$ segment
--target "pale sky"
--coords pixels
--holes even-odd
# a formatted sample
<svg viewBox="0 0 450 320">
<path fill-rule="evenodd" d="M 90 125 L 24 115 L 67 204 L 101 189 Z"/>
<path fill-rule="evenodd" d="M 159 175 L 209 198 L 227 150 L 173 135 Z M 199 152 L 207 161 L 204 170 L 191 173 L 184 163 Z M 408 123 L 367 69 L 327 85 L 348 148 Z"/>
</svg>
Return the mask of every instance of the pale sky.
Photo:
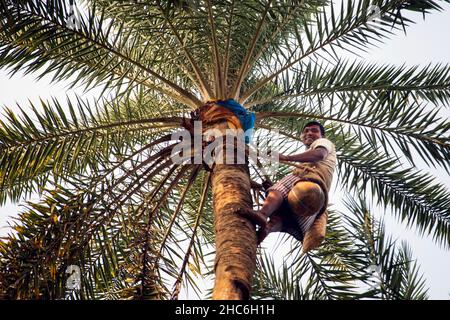
<svg viewBox="0 0 450 320">
<path fill-rule="evenodd" d="M 450 63 L 450 4 L 444 4 L 445 11 L 438 13 L 434 12 L 427 17 L 425 21 L 417 19 L 415 25 L 407 29 L 407 36 L 400 32 L 378 47 L 371 50 L 363 56 L 365 60 L 382 64 L 387 63 L 397 65 L 405 64 L 410 65 L 420 64 L 424 66 L 430 63 Z M 386 214 L 384 218 L 388 235 L 392 235 L 394 239 L 405 240 L 412 246 L 413 257 L 417 259 L 421 271 L 425 276 L 431 299 L 450 299 L 450 251 L 441 249 L 428 237 L 420 237 L 414 229 L 410 230 L 395 221 L 392 215 Z M 51 85 L 48 77 L 36 82 L 32 76 L 23 76 L 19 74 L 10 79 L 4 70 L 0 70 L 0 106 L 14 107 L 15 102 L 26 107 L 28 99 L 36 103 L 39 97 L 46 99 L 54 96 L 62 101 L 67 91 L 63 84 Z M 0 209 L 0 236 L 7 234 L 7 224 L 18 210 L 18 206 L 8 203 Z M 450 177 L 442 170 L 433 170 L 428 170 L 450 189 Z M 97 89 L 83 96 L 95 96 L 100 93 Z M 450 117 L 450 109 L 446 108 L 442 113 L 446 118 Z M 81 89 L 69 92 L 82 94 Z"/>
</svg>

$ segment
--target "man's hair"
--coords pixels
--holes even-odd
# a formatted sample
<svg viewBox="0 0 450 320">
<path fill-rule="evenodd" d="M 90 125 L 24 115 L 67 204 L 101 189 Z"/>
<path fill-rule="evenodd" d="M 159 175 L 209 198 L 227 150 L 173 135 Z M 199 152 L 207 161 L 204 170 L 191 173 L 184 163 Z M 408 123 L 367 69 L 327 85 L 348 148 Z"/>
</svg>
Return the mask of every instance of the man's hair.
<svg viewBox="0 0 450 320">
<path fill-rule="evenodd" d="M 311 126 L 315 125 L 319 126 L 322 137 L 325 137 L 325 129 L 321 123 L 317 121 L 310 121 L 306 123 L 303 128 L 302 131 L 303 132 L 305 128 Z"/>
</svg>

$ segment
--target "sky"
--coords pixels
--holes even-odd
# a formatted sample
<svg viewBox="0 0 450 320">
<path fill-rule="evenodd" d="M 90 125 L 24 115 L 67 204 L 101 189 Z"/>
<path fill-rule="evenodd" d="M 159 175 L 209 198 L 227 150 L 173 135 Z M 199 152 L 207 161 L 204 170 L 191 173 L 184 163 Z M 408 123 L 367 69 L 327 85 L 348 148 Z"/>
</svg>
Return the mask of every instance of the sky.
<svg viewBox="0 0 450 320">
<path fill-rule="evenodd" d="M 450 4 L 445 4 L 443 12 L 430 14 L 425 20 L 416 20 L 416 24 L 407 29 L 407 36 L 402 32 L 393 37 L 378 48 L 365 55 L 365 60 L 380 63 L 415 65 L 419 64 L 423 66 L 429 63 L 450 63 Z M 383 215 L 385 221 L 387 234 L 391 234 L 394 238 L 407 241 L 412 248 L 413 254 L 426 277 L 430 297 L 434 299 L 450 299 L 450 277 L 448 271 L 450 267 L 450 251 L 438 248 L 429 237 L 421 237 L 415 230 L 408 229 L 403 225 L 396 222 L 392 215 Z M 440 181 L 450 190 L 450 177 L 442 170 L 428 169 Z M 450 115 L 450 109 L 448 107 L 440 114 L 448 119 Z"/>
<path fill-rule="evenodd" d="M 363 60 L 382 64 L 386 63 L 397 65 L 414 65 L 419 64 L 423 66 L 429 63 L 450 63 L 450 4 L 445 4 L 443 12 L 434 12 L 424 20 L 415 18 L 416 24 L 407 29 L 407 36 L 402 32 L 398 32 L 388 40 L 384 41 L 378 48 L 372 48 L 368 53 L 363 55 Z M 439 248 L 430 237 L 419 236 L 415 229 L 409 229 L 396 221 L 392 215 L 387 214 L 382 216 L 385 222 L 387 234 L 392 235 L 394 239 L 407 241 L 412 248 L 414 258 L 416 258 L 421 271 L 425 276 L 431 299 L 450 299 L 450 250 Z M 67 90 L 64 84 L 51 84 L 51 79 L 46 77 L 38 81 L 31 75 L 26 76 L 20 73 L 10 78 L 5 70 L 0 70 L 0 106 L 14 107 L 16 103 L 25 107 L 29 101 L 38 102 L 39 97 L 47 99 L 53 96 L 63 100 L 67 93 L 71 94 L 76 93 L 81 94 L 85 97 L 96 97 L 101 90 L 93 90 L 86 94 L 79 90 Z M 19 209 L 18 205 L 8 203 L 0 208 L 0 236 L 8 234 L 8 224 L 17 213 Z M 450 177 L 442 170 L 435 170 L 428 170 L 450 189 Z M 450 118 L 450 109 L 446 108 L 442 113 L 444 117 Z M 268 236 L 269 246 L 274 243 L 275 236 Z M 349 56 L 348 59 L 354 59 L 354 56 Z M 190 295 L 185 298 L 195 298 Z M 36 196 L 31 200 L 37 200 Z"/>
<path fill-rule="evenodd" d="M 444 12 L 434 12 L 424 19 L 413 19 L 417 23 L 409 27 L 406 35 L 402 32 L 398 32 L 382 44 L 363 55 L 363 60 L 379 64 L 408 65 L 406 66 L 418 65 L 425 66 L 430 63 L 434 64 L 441 63 L 449 65 L 450 61 L 450 4 L 442 5 Z M 423 273 L 428 287 L 430 298 L 450 300 L 450 278 L 449 274 L 450 266 L 450 251 L 438 247 L 430 237 L 420 236 L 416 230 L 407 228 L 404 224 L 399 224 L 391 214 L 382 215 L 386 228 L 386 233 L 399 241 L 407 241 L 412 248 L 413 257 L 417 259 L 420 269 Z M 444 170 L 426 169 L 437 178 L 437 181 L 442 183 L 450 190 L 450 176 Z M 440 113 L 442 117 L 450 118 L 450 107 Z"/>
</svg>

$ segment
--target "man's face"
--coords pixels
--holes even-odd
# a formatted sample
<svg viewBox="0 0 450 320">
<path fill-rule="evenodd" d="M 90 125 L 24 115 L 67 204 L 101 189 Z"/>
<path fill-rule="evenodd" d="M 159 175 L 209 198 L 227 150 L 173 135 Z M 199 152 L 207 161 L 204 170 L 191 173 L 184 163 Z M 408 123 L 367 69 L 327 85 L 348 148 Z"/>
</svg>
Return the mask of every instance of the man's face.
<svg viewBox="0 0 450 320">
<path fill-rule="evenodd" d="M 317 125 L 311 125 L 306 127 L 305 127 L 301 135 L 301 140 L 305 145 L 309 146 L 316 140 L 322 137 L 320 129 L 321 128 Z"/>
</svg>

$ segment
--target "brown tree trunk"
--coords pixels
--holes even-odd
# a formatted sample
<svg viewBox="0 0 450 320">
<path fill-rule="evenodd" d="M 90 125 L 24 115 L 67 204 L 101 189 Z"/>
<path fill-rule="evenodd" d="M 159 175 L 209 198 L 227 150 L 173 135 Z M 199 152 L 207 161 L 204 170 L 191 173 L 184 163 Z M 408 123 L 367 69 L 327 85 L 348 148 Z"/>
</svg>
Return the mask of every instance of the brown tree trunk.
<svg viewBox="0 0 450 320">
<path fill-rule="evenodd" d="M 236 208 L 252 208 L 252 202 L 250 187 L 250 181 L 247 165 L 234 165 L 220 164 L 215 166 L 212 178 L 213 201 L 215 220 L 216 253 L 215 266 L 215 284 L 213 292 L 213 299 L 241 300 L 249 299 L 252 279 L 256 265 L 256 253 L 257 243 L 255 227 L 249 220 L 236 213 Z"/>
<path fill-rule="evenodd" d="M 243 164 L 235 164 L 234 154 L 231 164 L 225 149 L 220 148 L 215 155 L 216 164 L 213 166 L 212 179 L 213 204 L 215 220 L 215 231 L 216 255 L 214 268 L 215 272 L 215 283 L 213 293 L 213 299 L 230 300 L 240 300 L 249 299 L 252 279 L 256 265 L 256 255 L 257 241 L 255 227 L 251 221 L 235 212 L 240 208 L 252 208 L 252 201 L 248 161 Z M 219 131 L 222 135 L 226 133 L 226 129 L 235 129 L 240 128 L 240 121 L 232 112 L 220 106 L 206 104 L 200 111 L 200 119 L 203 125 L 203 130 L 214 129 Z M 225 147 L 235 150 L 239 144 L 224 139 L 222 144 L 231 143 Z M 245 154 L 245 150 L 240 150 L 240 154 Z"/>
</svg>

